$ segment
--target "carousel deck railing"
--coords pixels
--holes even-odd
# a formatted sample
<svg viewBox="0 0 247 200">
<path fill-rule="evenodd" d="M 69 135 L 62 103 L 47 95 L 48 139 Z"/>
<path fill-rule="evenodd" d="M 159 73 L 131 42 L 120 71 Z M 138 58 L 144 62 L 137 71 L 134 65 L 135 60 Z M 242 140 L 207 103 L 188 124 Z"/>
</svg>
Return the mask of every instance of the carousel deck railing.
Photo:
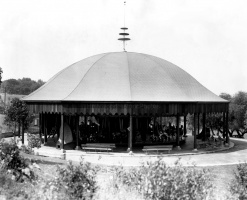
<svg viewBox="0 0 247 200">
<path fill-rule="evenodd" d="M 173 147 L 173 145 L 155 145 L 153 146 L 144 146 L 142 150 L 143 151 L 147 152 L 146 153 L 146 154 L 150 151 L 156 151 L 158 153 L 160 151 L 168 151 L 169 154 Z"/>
<path fill-rule="evenodd" d="M 88 149 L 89 150 L 94 150 L 95 152 L 100 151 L 105 151 L 110 152 L 108 151 L 113 151 L 113 149 L 117 147 L 116 146 L 114 143 L 85 143 L 87 144 L 82 144 L 81 146 L 83 151 L 84 149 L 86 153 Z"/>
</svg>

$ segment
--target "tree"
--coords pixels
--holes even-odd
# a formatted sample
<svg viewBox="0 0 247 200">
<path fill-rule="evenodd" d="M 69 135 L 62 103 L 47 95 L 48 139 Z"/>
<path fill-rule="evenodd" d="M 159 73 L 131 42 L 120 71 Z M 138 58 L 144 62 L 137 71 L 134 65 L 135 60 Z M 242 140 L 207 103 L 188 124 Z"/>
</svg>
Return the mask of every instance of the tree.
<svg viewBox="0 0 247 200">
<path fill-rule="evenodd" d="M 219 132 L 223 133 L 223 115 L 219 113 L 215 114 L 211 114 L 207 116 L 206 121 L 206 125 L 210 128 L 212 133 L 214 134 L 215 129 L 216 130 L 218 134 Z M 224 99 L 230 101 L 232 100 L 232 96 L 230 94 L 226 93 L 221 93 L 219 96 Z"/>
<path fill-rule="evenodd" d="M 215 135 L 214 131 L 217 130 L 217 133 L 222 132 L 223 132 L 223 121 L 222 114 L 216 113 L 218 114 L 211 114 L 207 116 L 206 121 L 206 126 L 210 128 L 210 129 L 213 134 L 214 135 Z"/>
<path fill-rule="evenodd" d="M 14 79 L 10 79 L 3 81 L 3 84 L 2 84 L 5 89 L 6 87 L 6 91 L 10 94 L 19 94 L 19 92 L 20 84 L 18 80 Z"/>
<path fill-rule="evenodd" d="M 13 132 L 17 131 L 16 130 L 16 126 L 18 125 L 19 129 L 18 128 L 19 134 L 20 137 L 20 127 L 22 123 L 23 125 L 23 130 L 26 130 L 29 126 L 30 124 L 33 120 L 34 116 L 30 114 L 27 106 L 24 102 L 17 98 L 13 98 L 15 99 L 12 99 L 11 104 L 6 110 L 5 114 L 6 114 L 4 121 L 5 124 L 11 128 L 12 128 Z"/>
<path fill-rule="evenodd" d="M 228 122 L 229 126 L 228 131 L 229 135 L 232 137 L 233 133 L 236 131 L 239 137 L 243 137 L 246 132 L 247 134 L 247 92 L 239 91 L 239 92 L 232 96 L 229 94 L 225 93 L 221 93 L 220 96 L 222 98 L 229 101 L 229 109 Z M 215 131 L 223 133 L 223 117 L 222 113 L 214 113 L 206 116 L 206 126 L 210 128 L 213 135 Z M 192 114 L 188 114 L 187 120 L 188 128 L 188 129 L 193 130 L 194 122 L 194 117 Z M 200 122 L 202 125 L 202 118 L 200 118 Z"/>
<path fill-rule="evenodd" d="M 245 116 L 244 125 L 245 129 L 247 129 L 247 112 L 246 110 Z"/>
<path fill-rule="evenodd" d="M 3 81 L 2 87 L 5 88 L 6 88 L 7 93 L 12 94 L 16 94 L 27 95 L 34 91 L 43 85 L 44 83 L 46 83 L 39 79 L 37 82 L 28 78 L 24 78 L 20 79 L 17 80 L 15 79 L 10 79 Z"/>
<path fill-rule="evenodd" d="M 230 94 L 226 93 L 221 93 L 219 96 L 224 99 L 229 101 L 233 98 L 232 97 Z"/>
<path fill-rule="evenodd" d="M 247 129 L 246 125 L 247 115 L 246 116 L 247 108 L 247 93 L 241 91 L 237 93 L 232 97 L 229 107 L 229 133 L 231 137 L 234 131 L 236 131 L 239 137 L 243 137 L 246 132 L 247 134 Z"/>
</svg>

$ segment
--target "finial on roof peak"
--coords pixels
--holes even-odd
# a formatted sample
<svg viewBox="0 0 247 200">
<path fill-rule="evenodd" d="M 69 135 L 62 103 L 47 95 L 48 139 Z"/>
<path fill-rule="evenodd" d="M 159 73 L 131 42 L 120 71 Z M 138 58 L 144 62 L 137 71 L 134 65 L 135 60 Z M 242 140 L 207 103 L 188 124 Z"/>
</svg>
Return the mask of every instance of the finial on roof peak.
<svg viewBox="0 0 247 200">
<path fill-rule="evenodd" d="M 124 27 L 120 28 L 124 31 L 123 32 L 118 34 L 122 36 L 122 38 L 117 39 L 123 42 L 123 50 L 126 51 L 125 48 L 125 41 L 127 41 L 131 39 L 126 37 L 130 34 L 125 32 L 125 31 L 129 29 L 126 27 L 125 26 L 125 9 L 126 1 L 124 1 Z"/>
</svg>

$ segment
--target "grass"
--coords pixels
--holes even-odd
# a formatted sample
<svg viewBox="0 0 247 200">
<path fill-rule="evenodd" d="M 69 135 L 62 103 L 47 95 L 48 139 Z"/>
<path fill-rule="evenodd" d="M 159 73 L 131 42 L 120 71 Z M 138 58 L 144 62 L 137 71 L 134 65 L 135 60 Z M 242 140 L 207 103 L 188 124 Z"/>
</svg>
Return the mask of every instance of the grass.
<svg viewBox="0 0 247 200">
<path fill-rule="evenodd" d="M 236 170 L 236 165 L 223 165 L 221 166 L 217 166 L 203 167 L 209 170 L 213 178 L 213 183 L 216 187 L 215 186 L 214 194 L 217 198 L 217 200 L 222 200 L 226 199 L 226 195 L 230 195 L 228 188 L 231 181 L 234 180 L 234 173 Z"/>
<path fill-rule="evenodd" d="M 112 173 L 110 167 L 100 166 L 100 170 L 97 176 L 97 183 L 100 189 L 96 193 L 94 199 L 95 200 L 117 199 L 121 200 L 130 199 L 134 199 L 136 200 L 143 199 L 138 192 L 134 190 L 130 190 L 124 186 L 121 187 L 121 190 L 117 190 L 112 187 L 111 183 Z M 230 199 L 225 197 L 230 195 L 228 188 L 230 183 L 234 178 L 234 172 L 236 169 L 236 165 L 226 165 L 224 166 L 219 166 L 199 167 L 197 168 L 202 168 L 210 170 L 210 172 L 213 178 L 213 183 L 215 186 L 214 194 L 217 200 Z M 34 191 L 30 189 L 30 192 L 33 193 L 33 192 L 40 193 L 46 182 L 53 179 L 57 174 L 56 169 L 56 165 L 64 166 L 67 164 L 67 160 L 62 160 L 58 158 L 46 157 L 38 156 L 22 153 L 20 154 L 25 157 L 33 160 L 39 165 L 41 170 L 37 170 L 37 172 L 42 179 L 38 188 L 37 186 Z M 228 150 L 229 152 L 233 151 L 247 149 L 243 142 L 238 142 L 236 141 L 234 149 Z M 21 185 L 15 188 L 21 191 Z M 78 162 L 74 162 L 74 164 L 78 164 Z M 5 191 L 8 192 L 8 190 Z"/>
<path fill-rule="evenodd" d="M 48 182 L 53 179 L 57 176 L 56 165 L 65 166 L 67 163 L 67 161 L 56 158 L 36 156 L 22 153 L 24 157 L 31 159 L 39 165 L 40 169 L 36 169 L 35 171 L 41 178 L 38 185 L 34 187 L 32 185 L 24 184 L 11 185 L 11 183 L 7 183 L 12 187 L 5 187 L 4 192 L 0 188 L 0 198 L 2 194 L 9 197 L 16 194 L 15 191 L 22 191 L 24 188 L 27 193 L 36 193 L 36 195 L 29 199 L 43 199 L 42 195 L 43 189 Z M 100 171 L 97 176 L 97 184 L 99 188 L 94 197 L 94 200 L 106 200 L 111 199 L 122 200 L 133 199 L 138 200 L 143 199 L 141 195 L 136 191 L 130 189 L 123 185 L 120 190 L 118 190 L 112 186 L 112 171 L 103 166 L 99 166 Z M 215 194 L 217 200 L 221 200 L 226 199 L 226 195 L 230 195 L 228 189 L 228 185 L 234 178 L 234 172 L 236 169 L 236 165 L 226 165 L 228 166 L 223 166 L 197 167 L 200 168 L 209 169 L 212 175 L 213 179 L 213 183 L 216 187 L 214 191 L 214 196 Z M 14 195 L 12 199 L 18 199 Z M 48 192 L 46 195 L 51 195 L 48 190 Z M 21 196 L 22 193 L 17 193 Z M 78 164 L 76 161 L 74 164 Z M 53 198 L 55 196 L 50 196 Z"/>
<path fill-rule="evenodd" d="M 115 189 L 111 184 L 112 174 L 111 170 L 107 169 L 107 167 L 103 166 L 99 166 L 100 170 L 97 176 L 97 183 L 99 188 L 94 197 L 94 200 L 101 200 L 114 199 L 121 200 L 134 199 L 136 200 L 143 199 L 141 195 L 135 190 L 131 190 L 123 185 L 120 190 Z M 197 167 L 200 168 L 209 169 L 212 175 L 213 179 L 213 183 L 216 187 L 215 186 L 214 194 L 217 200 L 221 200 L 226 199 L 227 194 L 229 197 L 228 185 L 234 178 L 234 172 L 236 169 L 236 165 L 228 165 L 224 166 L 219 166 L 201 167 Z M 57 174 L 56 169 L 56 165 L 65 166 L 67 163 L 67 161 L 56 158 L 45 157 L 37 156 L 26 154 L 21 154 L 33 160 L 40 166 L 40 170 L 37 171 L 42 180 L 51 180 L 56 177 Z M 42 182 L 41 186 L 36 188 L 35 192 L 39 192 L 39 188 L 42 188 Z M 78 164 L 76 161 L 74 164 Z"/>
</svg>

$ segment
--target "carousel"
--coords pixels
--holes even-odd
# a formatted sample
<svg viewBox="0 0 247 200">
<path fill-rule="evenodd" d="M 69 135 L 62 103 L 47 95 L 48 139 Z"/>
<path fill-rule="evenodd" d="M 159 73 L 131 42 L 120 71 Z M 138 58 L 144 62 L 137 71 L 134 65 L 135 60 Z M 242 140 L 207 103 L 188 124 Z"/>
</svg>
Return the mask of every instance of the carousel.
<svg viewBox="0 0 247 200">
<path fill-rule="evenodd" d="M 47 143 L 47 138 L 56 135 L 56 147 L 63 149 L 66 144 L 73 143 L 76 149 L 80 149 L 81 144 L 90 143 L 113 143 L 124 148 L 129 152 L 134 147 L 139 147 L 150 144 L 154 145 L 167 144 L 171 144 L 179 149 L 185 139 L 187 127 L 186 118 L 188 114 L 194 114 L 194 133 L 198 132 L 199 117 L 202 116 L 202 126 L 203 134 L 206 135 L 206 118 L 208 114 L 217 113 L 222 113 L 223 117 L 224 135 L 227 144 L 229 141 L 228 134 L 225 133 L 228 128 L 228 112 L 229 102 L 221 98 L 210 91 L 189 74 L 177 66 L 161 58 L 146 54 L 124 51 L 120 52 L 105 53 L 89 57 L 69 66 L 56 74 L 46 84 L 23 99 L 27 104 L 31 112 L 39 114 L 40 130 L 40 137 L 44 136 L 44 143 Z M 196 134 L 194 134 L 195 137 L 193 149 L 197 149 Z M 129 38 L 122 37 L 123 42 Z"/>
<path fill-rule="evenodd" d="M 87 58 L 72 65 L 59 72 L 53 77 L 43 86 L 28 96 L 23 99 L 28 105 L 31 112 L 39 114 L 40 120 L 40 135 L 44 135 L 44 142 L 47 142 L 47 136 L 57 134 L 58 136 L 57 147 L 63 148 L 64 144 L 75 142 L 78 149 L 82 143 L 87 143 L 91 142 L 96 143 L 113 143 L 127 147 L 128 151 L 131 151 L 133 145 L 172 143 L 178 147 L 186 134 L 186 116 L 189 114 L 194 114 L 195 128 L 198 132 L 198 116 L 202 114 L 203 120 L 203 126 L 206 126 L 205 122 L 207 114 L 214 113 L 223 113 L 225 131 L 227 130 L 228 112 L 229 102 L 217 96 L 207 89 L 190 75 L 177 66 L 167 61 L 157 57 L 149 55 L 124 51 L 97 55 Z M 224 134 L 226 138 L 228 134 Z M 196 150 L 196 143 L 194 147 Z"/>
</svg>

